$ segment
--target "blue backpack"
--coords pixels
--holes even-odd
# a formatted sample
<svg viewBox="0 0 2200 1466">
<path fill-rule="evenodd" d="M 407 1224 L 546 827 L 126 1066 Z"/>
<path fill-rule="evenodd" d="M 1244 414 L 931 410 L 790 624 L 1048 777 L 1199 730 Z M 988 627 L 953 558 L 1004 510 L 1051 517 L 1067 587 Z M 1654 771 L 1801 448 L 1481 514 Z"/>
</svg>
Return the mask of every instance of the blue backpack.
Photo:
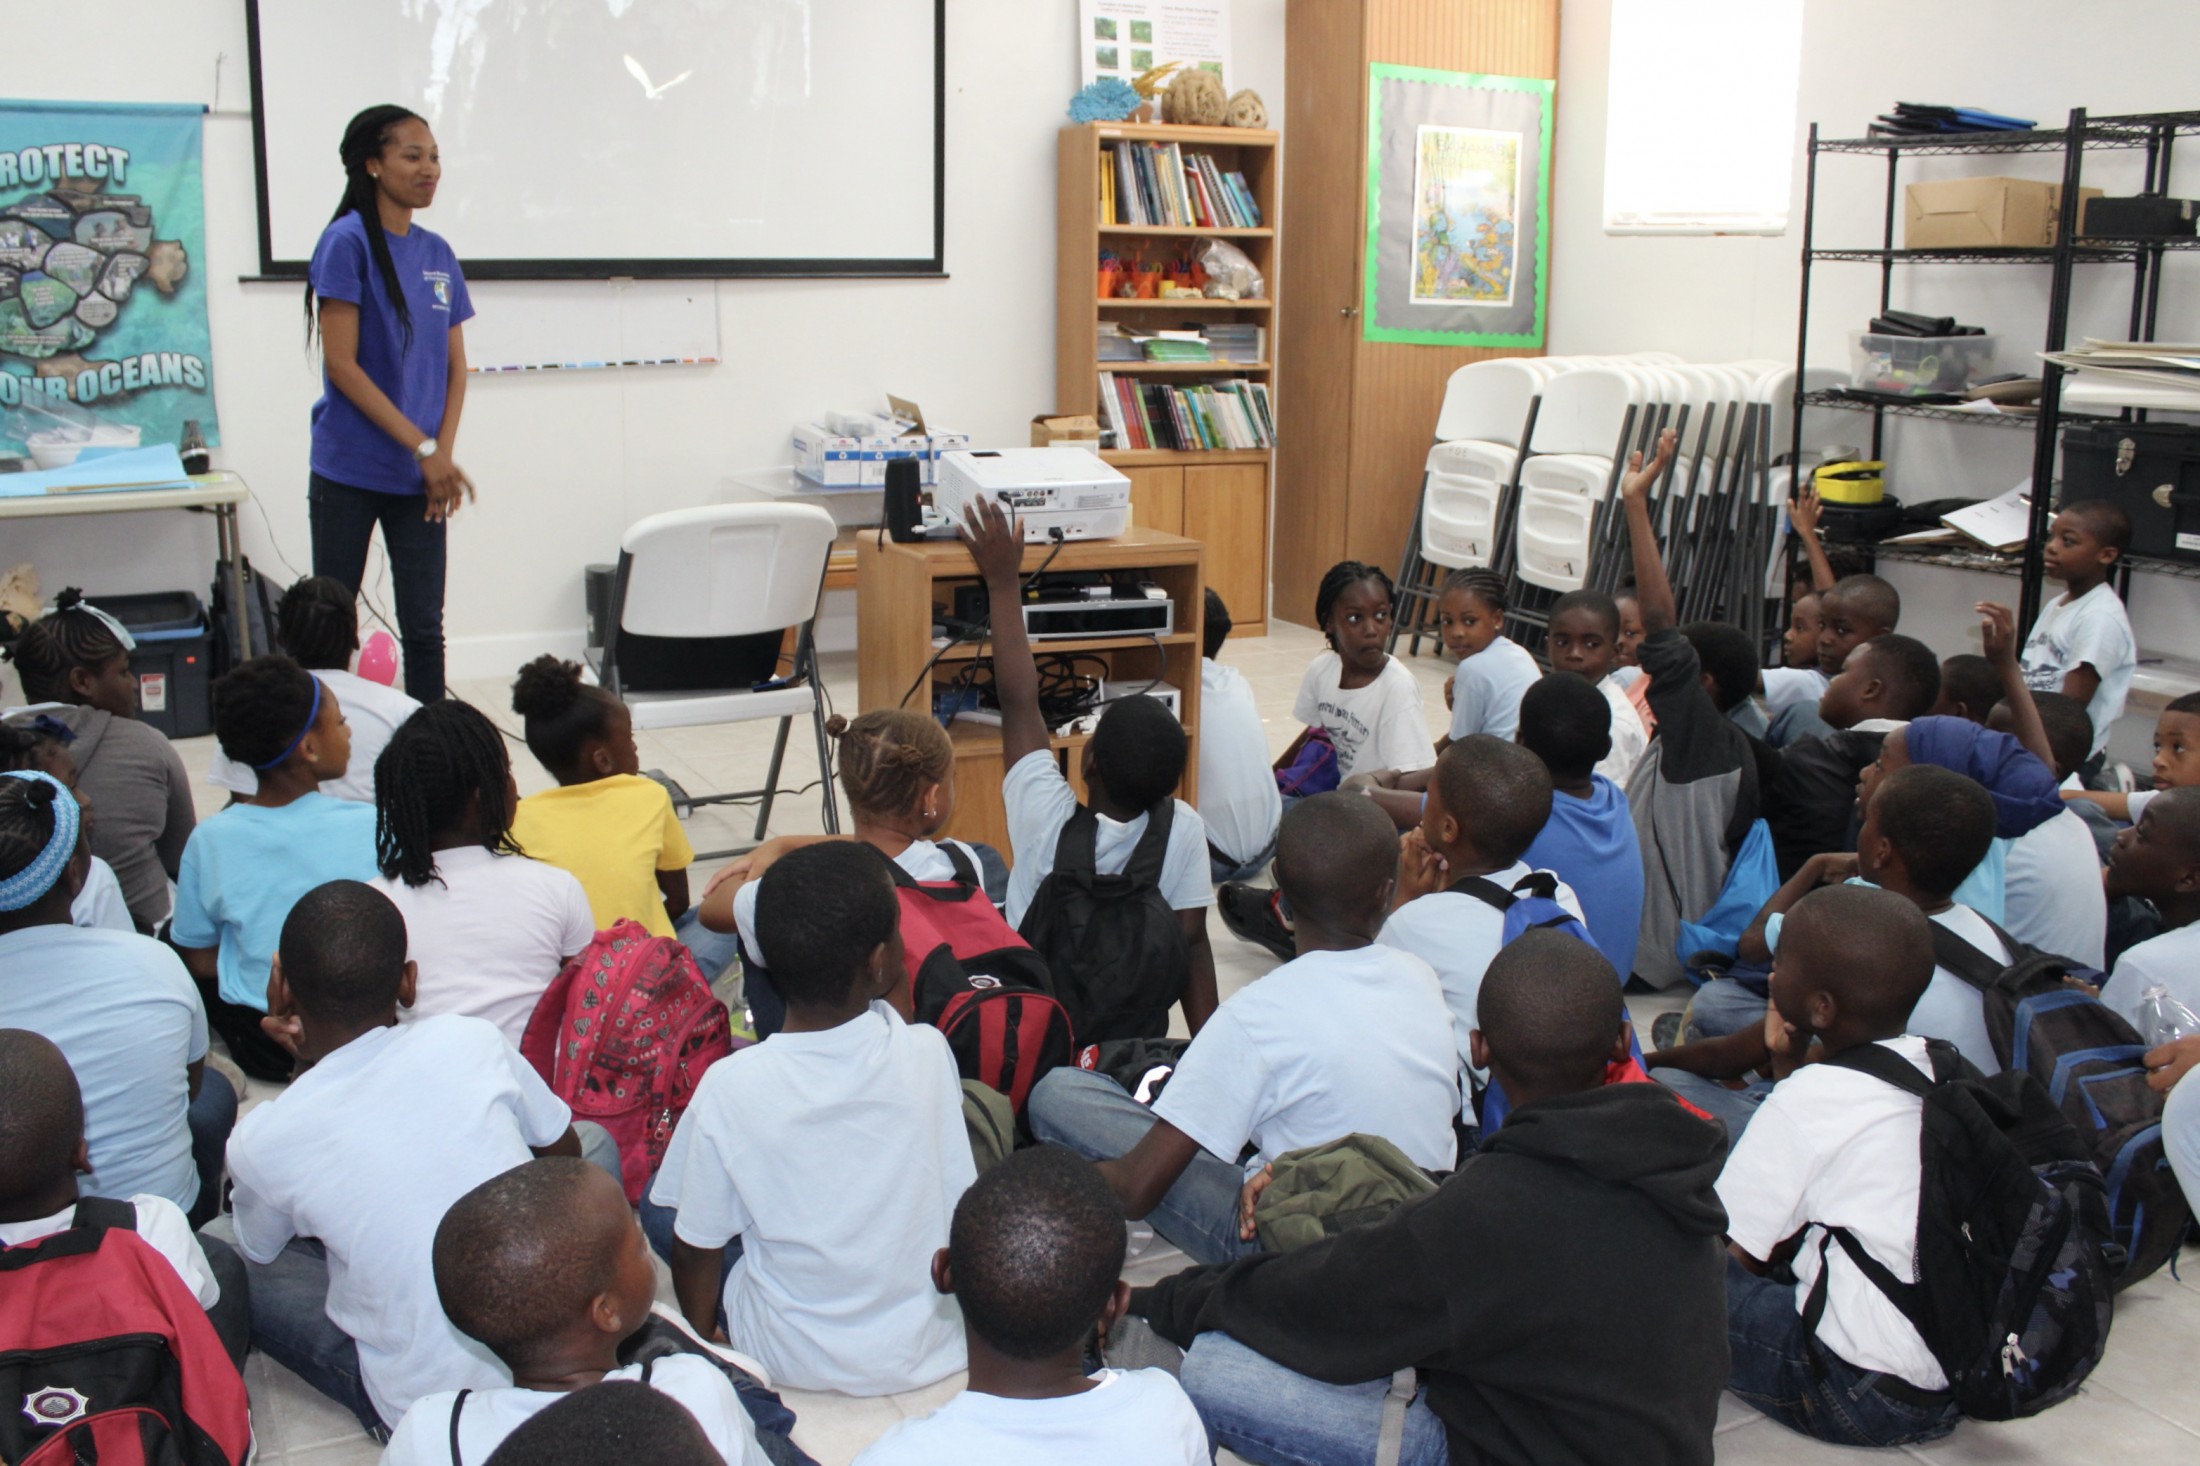
<svg viewBox="0 0 2200 1466">
<path fill-rule="evenodd" d="M 1735 958 L 1739 940 L 1764 905 L 1781 885 L 1772 837 L 1766 820 L 1754 821 L 1740 849 L 1735 853 L 1718 897 L 1697 921 L 1681 920 L 1673 950 L 1684 972 L 1697 986 L 1707 979 L 1703 970 L 1707 958 Z"/>
</svg>

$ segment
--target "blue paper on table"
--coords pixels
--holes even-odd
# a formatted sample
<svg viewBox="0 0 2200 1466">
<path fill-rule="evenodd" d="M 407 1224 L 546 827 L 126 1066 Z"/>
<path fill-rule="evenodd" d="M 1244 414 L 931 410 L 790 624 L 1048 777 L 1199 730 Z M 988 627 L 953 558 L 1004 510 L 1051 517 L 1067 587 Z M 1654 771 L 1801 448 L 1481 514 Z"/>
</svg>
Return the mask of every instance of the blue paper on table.
<svg viewBox="0 0 2200 1466">
<path fill-rule="evenodd" d="M 91 492 L 109 489 L 140 489 L 149 487 L 182 485 L 187 479 L 175 445 L 158 445 L 85 458 L 62 468 L 0 475 L 0 496 L 20 497 L 60 491 Z"/>
</svg>

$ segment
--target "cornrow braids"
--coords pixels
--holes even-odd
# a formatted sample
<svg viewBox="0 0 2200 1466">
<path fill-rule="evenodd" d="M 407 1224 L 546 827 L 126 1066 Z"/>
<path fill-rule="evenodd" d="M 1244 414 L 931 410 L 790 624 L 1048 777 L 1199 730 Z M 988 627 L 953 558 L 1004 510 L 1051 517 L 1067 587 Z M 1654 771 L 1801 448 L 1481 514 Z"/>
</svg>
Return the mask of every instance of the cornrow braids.
<svg viewBox="0 0 2200 1466">
<path fill-rule="evenodd" d="M 908 709 L 881 709 L 862 714 L 851 722 L 837 715 L 827 722 L 827 732 L 837 741 L 839 777 L 851 808 L 859 813 L 895 817 L 914 811 L 926 787 L 946 780 L 953 764 L 953 748 L 948 736 L 933 717 Z"/>
<path fill-rule="evenodd" d="M 0 880 L 12 877 L 24 870 L 44 851 L 55 831 L 57 787 L 41 779 L 9 779 L 0 779 Z"/>
<path fill-rule="evenodd" d="M 91 673 L 126 651 L 105 620 L 80 607 L 82 592 L 71 586 L 60 593 L 52 610 L 26 626 L 5 650 L 9 659 L 17 666 L 28 702 L 73 701 L 67 685 L 70 671 L 80 668 Z"/>
<path fill-rule="evenodd" d="M 0 723 L 0 772 L 31 771 L 49 771 L 53 750 L 66 748 L 66 741 L 61 735 L 60 726 L 43 718 L 31 723 Z"/>
<path fill-rule="evenodd" d="M 1457 592 L 1468 594 L 1482 601 L 1493 611 L 1502 616 L 1507 610 L 1507 578 L 1488 568 L 1464 568 L 1451 571 L 1442 582 L 1439 593 L 1440 597 Z"/>
<path fill-rule="evenodd" d="M 438 879 L 433 847 L 437 838 L 457 829 L 471 804 L 478 801 L 480 843 L 495 854 L 522 854 L 510 833 L 515 811 L 509 797 L 510 762 L 501 735 L 485 715 L 466 702 L 447 700 L 424 706 L 401 723 L 378 756 L 375 767 L 377 864 L 383 876 L 416 888 Z"/>
<path fill-rule="evenodd" d="M 1315 607 L 1316 623 L 1334 651 L 1336 639 L 1327 626 L 1337 599 L 1350 587 L 1371 580 L 1381 585 L 1386 600 L 1395 601 L 1394 588 L 1390 577 L 1380 567 L 1355 560 L 1346 560 L 1333 565 L 1324 576 L 1318 588 Z"/>
<path fill-rule="evenodd" d="M 358 649 L 357 615 L 354 597 L 345 583 L 328 576 L 302 577 L 285 591 L 278 605 L 276 634 L 284 652 L 308 669 L 348 670 L 352 654 Z"/>
</svg>

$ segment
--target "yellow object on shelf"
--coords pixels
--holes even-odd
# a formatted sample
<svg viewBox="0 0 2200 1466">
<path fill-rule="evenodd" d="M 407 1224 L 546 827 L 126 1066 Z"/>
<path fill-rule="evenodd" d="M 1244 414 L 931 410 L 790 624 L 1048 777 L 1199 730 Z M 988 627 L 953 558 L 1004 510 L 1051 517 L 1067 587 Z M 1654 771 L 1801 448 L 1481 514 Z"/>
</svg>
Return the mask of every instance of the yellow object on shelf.
<svg viewBox="0 0 2200 1466">
<path fill-rule="evenodd" d="M 1828 503 L 1855 506 L 1866 506 L 1879 504 L 1885 496 L 1885 463 L 1881 461 L 1845 461 L 1822 465 L 1816 471 L 1814 482 L 1820 499 Z"/>
</svg>

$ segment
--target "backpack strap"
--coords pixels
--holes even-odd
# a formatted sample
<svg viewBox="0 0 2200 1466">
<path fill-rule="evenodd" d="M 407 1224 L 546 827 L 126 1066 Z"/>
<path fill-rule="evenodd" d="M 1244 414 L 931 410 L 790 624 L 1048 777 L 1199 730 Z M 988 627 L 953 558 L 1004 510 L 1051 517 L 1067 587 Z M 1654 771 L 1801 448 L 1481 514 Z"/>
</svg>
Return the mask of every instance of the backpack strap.
<svg viewBox="0 0 2200 1466">
<path fill-rule="evenodd" d="M 982 881 L 975 869 L 955 844 L 948 842 L 938 846 L 950 860 L 953 882 L 962 889 L 951 892 L 942 890 L 937 883 L 928 885 L 911 876 L 896 860 L 879 851 L 897 890 L 918 890 L 934 900 L 949 902 L 967 901 L 974 892 L 982 893 Z"/>
<path fill-rule="evenodd" d="M 1469 876 L 1451 884 L 1446 890 L 1451 893 L 1468 895 L 1485 903 L 1501 913 L 1510 909 L 1521 898 L 1518 894 L 1483 876 Z"/>
<path fill-rule="evenodd" d="M 461 1415 L 467 1399 L 472 1392 L 470 1388 L 459 1390 L 454 1400 L 449 1420 L 448 1441 L 452 1466 L 463 1466 L 459 1432 Z"/>
<path fill-rule="evenodd" d="M 1051 872 L 1077 879 L 1091 880 L 1097 873 L 1097 858 L 1096 854 L 1098 817 L 1089 807 L 1079 804 L 1058 835 Z"/>
<path fill-rule="evenodd" d="M 1417 1375 L 1414 1366 L 1408 1366 L 1393 1373 L 1384 1397 L 1374 1466 L 1397 1466 L 1401 1458 L 1406 1416 L 1417 1387 Z"/>
<path fill-rule="evenodd" d="M 1159 887 L 1164 869 L 1173 826 L 1175 801 L 1173 796 L 1165 796 L 1147 811 L 1148 823 L 1122 874 L 1139 885 Z"/>
<path fill-rule="evenodd" d="M 83 1197 L 77 1203 L 73 1227 L 95 1231 L 118 1230 L 136 1232 L 138 1219 L 135 1206 L 130 1201 L 103 1197 Z"/>
<path fill-rule="evenodd" d="M 1514 883 L 1511 889 L 1515 897 L 1537 897 L 1555 901 L 1557 897 L 1558 878 L 1555 873 L 1547 870 L 1533 870 Z"/>
<path fill-rule="evenodd" d="M 938 848 L 944 852 L 951 865 L 952 877 L 957 883 L 980 888 L 983 884 L 980 874 L 972 864 L 959 843 L 950 840 L 939 843 Z"/>
<path fill-rule="evenodd" d="M 1877 1042 L 1859 1045 L 1821 1062 L 1862 1072 L 1923 1099 L 1936 1085 L 1957 1077 L 1961 1071 L 1961 1060 L 1953 1045 L 1939 1039 L 1926 1039 L 1927 1054 L 1934 1071 L 1930 1079 L 1901 1055 Z"/>
<path fill-rule="evenodd" d="M 1935 963 L 1953 973 L 1967 984 L 1982 991 L 1993 988 L 2007 966 L 2023 960 L 2033 951 L 1990 920 L 1980 916 L 2011 957 L 2008 965 L 1985 953 L 1939 922 L 1931 922 L 1931 938 Z"/>
</svg>

